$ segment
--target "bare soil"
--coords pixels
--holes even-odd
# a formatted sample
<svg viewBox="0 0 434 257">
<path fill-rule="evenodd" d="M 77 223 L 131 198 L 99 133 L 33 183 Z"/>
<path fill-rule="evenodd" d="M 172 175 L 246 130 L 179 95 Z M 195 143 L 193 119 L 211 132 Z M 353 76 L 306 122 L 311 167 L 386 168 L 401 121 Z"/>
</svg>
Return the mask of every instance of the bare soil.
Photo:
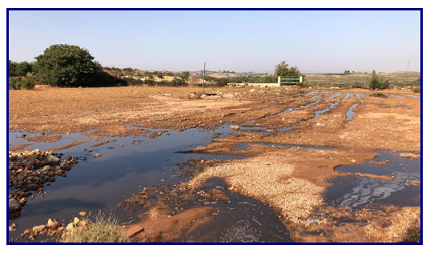
<svg viewBox="0 0 434 257">
<path fill-rule="evenodd" d="M 395 89 L 382 92 L 389 98 L 375 97 L 371 91 L 361 89 L 329 90 L 325 96 L 313 98 L 304 94 L 315 90 L 297 88 L 208 88 L 205 92 L 217 94 L 203 99 L 187 99 L 190 92 L 201 93 L 201 88 L 142 87 L 87 88 L 67 89 L 43 87 L 34 91 L 9 91 L 9 130 L 23 129 L 30 133 L 46 133 L 45 136 L 27 139 L 29 143 L 36 141 L 52 141 L 66 133 L 79 132 L 97 136 L 122 136 L 142 134 L 149 128 L 185 130 L 191 128 L 213 129 L 224 124 L 235 124 L 252 128 L 221 138 L 215 138 L 209 145 L 197 148 L 193 152 L 234 155 L 248 155 L 247 159 L 218 163 L 209 167 L 204 164 L 200 173 L 194 173 L 191 181 L 179 186 L 177 190 L 191 191 L 198 190 L 209 177 L 223 177 L 231 190 L 253 197 L 270 205 L 291 232 L 293 240 L 313 242 L 322 241 L 351 242 L 359 241 L 392 242 L 405 240 L 408 231 L 420 218 L 420 207 L 407 207 L 381 206 L 381 212 L 364 209 L 355 213 L 324 206 L 321 194 L 329 184 L 328 178 L 347 175 L 333 170 L 335 166 L 361 163 L 376 156 L 378 149 L 410 152 L 407 158 L 419 158 L 413 152 L 420 152 L 420 100 L 411 97 L 397 98 L 390 95 L 419 95 L 407 90 Z M 148 210 L 140 223 L 127 228 L 127 232 L 137 241 L 173 241 L 184 231 L 194 227 L 197 221 L 206 222 L 209 208 L 183 211 L 169 217 L 168 209 L 163 208 Z M 286 148 L 272 144 L 286 144 L 330 147 L 325 149 Z M 346 216 L 350 219 L 359 221 L 358 225 L 341 222 L 334 223 L 331 217 Z M 233 151 L 237 143 L 270 143 L 270 145 L 250 145 L 245 150 Z M 309 222 L 319 212 L 330 214 L 318 224 Z M 356 102 L 352 121 L 347 120 L 346 111 Z M 316 118 L 314 111 L 329 108 L 335 102 L 340 103 Z M 266 133 L 256 133 L 254 126 L 266 127 Z M 341 96 L 331 99 L 326 98 L 336 92 L 342 92 Z M 317 100 L 321 100 L 316 106 L 304 107 Z M 346 93 L 354 93 L 353 97 L 343 100 Z M 300 110 L 283 112 L 289 108 L 302 107 Z M 140 226 L 152 227 L 145 234 Z M 26 146 L 14 146 L 9 150 L 18 150 Z M 218 98 L 224 94 L 232 94 L 230 98 Z M 356 93 L 364 93 L 365 97 L 357 98 Z M 66 149 L 59 147 L 54 150 Z"/>
</svg>

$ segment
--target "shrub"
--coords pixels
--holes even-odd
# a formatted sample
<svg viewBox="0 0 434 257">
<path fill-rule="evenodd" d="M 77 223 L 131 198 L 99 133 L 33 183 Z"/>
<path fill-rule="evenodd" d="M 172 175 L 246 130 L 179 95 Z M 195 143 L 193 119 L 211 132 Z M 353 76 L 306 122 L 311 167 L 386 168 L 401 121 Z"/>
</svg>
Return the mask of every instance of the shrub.
<svg viewBox="0 0 434 257">
<path fill-rule="evenodd" d="M 149 86 L 155 86 L 156 82 L 154 80 L 150 79 L 146 79 L 144 82 L 144 84 L 148 85 Z"/>
<path fill-rule="evenodd" d="M 301 76 L 301 74 L 297 66 L 288 69 L 288 63 L 287 65 L 285 61 L 282 61 L 281 63 L 275 66 L 275 76 Z"/>
<path fill-rule="evenodd" d="M 413 93 L 420 93 L 420 87 L 417 87 L 413 89 Z"/>
<path fill-rule="evenodd" d="M 375 70 L 372 73 L 371 77 L 368 80 L 368 85 L 369 89 L 373 90 L 377 89 L 382 90 L 382 89 L 386 89 L 389 87 L 389 83 L 385 83 L 383 77 L 378 76 Z"/>
<path fill-rule="evenodd" d="M 56 45 L 53 45 L 46 49 L 43 54 L 36 57 L 38 69 L 38 73 L 40 73 L 42 82 L 55 86 L 78 86 L 92 83 L 95 75 L 100 69 L 99 65 L 93 61 L 94 57 L 85 49 L 78 46 L 63 44 Z"/>
<path fill-rule="evenodd" d="M 27 76 L 29 77 L 9 77 L 9 90 L 19 90 L 21 89 L 30 90 L 34 89 L 35 84 L 34 81 L 33 77 Z"/>
<path fill-rule="evenodd" d="M 387 98 L 387 96 L 382 93 L 375 93 L 371 95 L 375 97 Z"/>
<path fill-rule="evenodd" d="M 121 230 L 118 225 L 118 220 L 111 215 L 106 218 L 105 215 L 100 212 L 96 215 L 94 223 L 86 219 L 88 226 L 79 226 L 70 231 L 64 233 L 62 239 L 63 242 L 69 242 L 84 243 L 88 242 L 97 243 L 114 243 L 129 242 L 129 239 L 125 236 Z"/>
<path fill-rule="evenodd" d="M 9 76 L 11 77 L 15 77 L 26 76 L 27 73 L 32 73 L 33 71 L 34 63 L 29 63 L 25 61 L 23 62 L 14 62 L 10 60 L 9 61 Z"/>
</svg>

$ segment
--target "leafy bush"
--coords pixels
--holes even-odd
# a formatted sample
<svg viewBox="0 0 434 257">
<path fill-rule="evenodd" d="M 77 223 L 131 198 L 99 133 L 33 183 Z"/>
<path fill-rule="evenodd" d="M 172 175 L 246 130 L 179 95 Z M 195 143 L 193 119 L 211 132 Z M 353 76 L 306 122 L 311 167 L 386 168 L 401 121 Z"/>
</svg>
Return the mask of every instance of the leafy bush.
<svg viewBox="0 0 434 257">
<path fill-rule="evenodd" d="M 32 73 L 33 71 L 34 63 L 29 63 L 25 61 L 23 62 L 14 62 L 10 60 L 9 61 L 9 76 L 12 77 L 17 77 L 26 76 L 27 73 Z"/>
<path fill-rule="evenodd" d="M 375 97 L 387 98 L 387 96 L 382 93 L 375 93 L 371 95 Z"/>
<path fill-rule="evenodd" d="M 38 69 L 38 73 L 40 73 L 42 82 L 43 82 L 49 85 L 58 86 L 76 86 L 87 85 L 93 82 L 95 74 L 101 69 L 98 64 L 93 61 L 94 57 L 85 49 L 78 46 L 63 44 L 59 44 L 57 45 L 53 45 L 46 49 L 43 54 L 36 57 Z"/>
<path fill-rule="evenodd" d="M 9 90 L 19 90 L 21 89 L 30 90 L 34 89 L 35 83 L 33 77 L 27 76 L 29 77 L 9 77 Z"/>
<path fill-rule="evenodd" d="M 189 78 L 190 74 L 188 71 L 183 71 L 182 73 L 181 71 L 180 77 L 185 80 L 187 80 Z"/>
<path fill-rule="evenodd" d="M 287 65 L 285 61 L 282 61 L 281 63 L 275 66 L 275 76 L 301 76 L 301 74 L 297 66 L 288 69 L 288 63 Z"/>
<path fill-rule="evenodd" d="M 64 242 L 68 242 L 85 243 L 89 242 L 96 243 L 114 243 L 129 242 L 129 240 L 122 232 L 118 225 L 118 220 L 111 215 L 106 218 L 105 215 L 100 212 L 96 215 L 94 223 L 87 219 L 88 226 L 79 226 L 73 229 L 72 231 L 64 233 L 62 240 Z"/>
<path fill-rule="evenodd" d="M 147 79 L 144 81 L 144 85 L 145 84 L 149 86 L 153 86 L 157 83 L 153 80 L 151 79 Z"/>
<path fill-rule="evenodd" d="M 377 89 L 382 90 L 382 89 L 386 89 L 389 87 L 389 83 L 385 83 L 383 77 L 377 75 L 376 71 L 374 70 L 372 73 L 371 77 L 368 80 L 368 85 L 369 89 L 373 90 Z"/>
</svg>

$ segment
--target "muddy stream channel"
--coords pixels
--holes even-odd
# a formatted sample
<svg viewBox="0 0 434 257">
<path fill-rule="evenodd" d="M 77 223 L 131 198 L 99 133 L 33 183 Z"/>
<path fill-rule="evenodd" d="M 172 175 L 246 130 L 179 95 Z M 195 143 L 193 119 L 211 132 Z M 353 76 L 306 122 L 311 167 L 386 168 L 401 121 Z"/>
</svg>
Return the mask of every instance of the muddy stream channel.
<svg viewBox="0 0 434 257">
<path fill-rule="evenodd" d="M 61 135 L 61 139 L 55 142 L 27 142 L 26 138 L 39 136 L 41 134 L 28 134 L 24 131 L 9 131 L 9 147 L 32 143 L 25 150 L 39 149 L 42 151 L 70 144 L 75 141 L 88 140 L 87 142 L 59 151 L 63 154 L 62 161 L 68 156 L 80 157 L 78 163 L 74 165 L 65 177 L 55 176 L 55 182 L 43 184 L 44 194 L 31 191 L 33 197 L 27 197 L 27 203 L 18 215 L 9 215 L 9 225 L 16 223 L 17 229 L 9 233 L 9 240 L 16 238 L 27 228 L 46 223 L 50 217 L 68 224 L 81 210 L 95 215 L 100 210 L 105 213 L 115 215 L 123 225 L 133 224 L 139 220 L 122 208 L 117 208 L 118 204 L 129 198 L 145 187 L 174 185 L 186 181 L 192 177 L 182 176 L 184 164 L 191 159 L 214 160 L 229 160 L 245 158 L 240 156 L 182 153 L 209 144 L 216 135 L 220 138 L 225 137 L 232 133 L 242 133 L 243 129 L 266 134 L 267 127 L 240 127 L 241 131 L 230 130 L 231 124 L 226 124 L 213 131 L 206 131 L 199 129 L 188 129 L 184 131 L 143 128 L 150 132 L 141 136 L 119 137 L 103 137 L 98 142 L 109 141 L 105 144 L 93 147 L 97 142 L 81 134 L 75 133 Z M 325 190 L 324 195 L 325 203 L 338 207 L 347 206 L 351 208 L 361 208 L 373 203 L 392 204 L 398 206 L 418 206 L 420 202 L 420 185 L 403 185 L 407 180 L 420 180 L 420 160 L 401 158 L 398 153 L 379 151 L 379 155 L 375 160 L 356 165 L 335 167 L 336 171 L 394 176 L 394 181 L 382 180 L 351 175 L 336 177 L 329 181 L 334 184 Z M 277 214 L 267 205 L 257 200 L 229 191 L 221 178 L 213 178 L 206 185 L 223 189 L 229 199 L 225 202 L 209 202 L 217 210 L 212 213 L 213 219 L 206 227 L 195 232 L 187 238 L 181 238 L 176 241 L 194 240 L 212 242 L 289 242 L 290 234 L 279 219 Z M 238 143 L 232 151 L 243 150 L 250 144 L 273 145 L 266 143 Z M 328 147 L 273 144 L 282 147 L 295 147 L 323 149 Z M 332 103 L 329 108 L 315 111 L 315 117 L 330 111 L 338 104 Z M 348 120 L 353 120 L 355 103 L 347 113 Z M 160 136 L 150 139 L 149 134 L 164 131 Z M 313 97 L 324 96 L 324 93 L 312 93 Z M 315 101 L 304 108 L 315 106 L 320 101 Z M 382 165 L 374 164 L 382 160 L 388 161 Z M 340 96 L 340 94 L 333 94 L 330 99 Z M 17 190 L 9 187 L 9 193 Z M 293 108 L 284 112 L 290 112 L 298 109 Z M 289 131 L 289 128 L 277 131 Z M 101 153 L 100 157 L 94 156 Z"/>
</svg>

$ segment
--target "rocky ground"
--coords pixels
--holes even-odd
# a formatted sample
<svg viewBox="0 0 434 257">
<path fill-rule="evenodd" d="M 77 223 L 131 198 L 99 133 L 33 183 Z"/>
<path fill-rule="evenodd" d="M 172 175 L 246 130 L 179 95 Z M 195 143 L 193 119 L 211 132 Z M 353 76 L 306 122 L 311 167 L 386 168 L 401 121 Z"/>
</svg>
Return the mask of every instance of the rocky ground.
<svg viewBox="0 0 434 257">
<path fill-rule="evenodd" d="M 14 152 L 9 152 L 9 188 L 15 192 L 9 193 L 9 215 L 19 215 L 20 210 L 27 202 L 26 197 L 35 197 L 33 193 L 35 192 L 42 198 L 44 193 L 44 184 L 55 182 L 55 176 L 61 176 L 66 177 L 73 164 L 77 163 L 78 158 L 69 156 L 64 160 L 61 161 L 62 154 L 57 154 L 52 151 L 42 152 L 37 149 L 32 151 Z"/>
<path fill-rule="evenodd" d="M 175 240 L 186 230 L 194 228 L 198 222 L 206 222 L 211 207 L 203 206 L 181 211 L 174 209 L 174 203 L 196 197 L 207 179 L 214 177 L 223 177 L 229 189 L 257 199 L 271 206 L 291 232 L 291 239 L 295 241 L 320 242 L 386 242 L 405 241 L 412 229 L 419 224 L 420 211 L 418 207 L 406 207 L 384 206 L 375 209 L 369 208 L 351 212 L 326 206 L 322 200 L 322 193 L 329 184 L 328 178 L 347 175 L 333 170 L 335 166 L 361 163 L 377 155 L 376 149 L 403 151 L 406 158 L 418 158 L 414 152 L 420 151 L 420 99 L 414 98 L 420 96 L 408 90 L 395 89 L 381 92 L 387 97 L 379 97 L 370 91 L 361 89 L 331 89 L 317 90 L 294 87 L 276 88 L 225 88 L 207 89 L 204 96 L 199 88 L 126 87 L 118 88 L 45 89 L 37 91 L 10 91 L 9 130 L 23 129 L 29 132 L 46 133 L 40 137 L 27 139 L 26 146 L 38 141 L 56 140 L 60 134 L 79 132 L 97 136 L 121 136 L 142 134 L 149 128 L 185 130 L 191 128 L 213 129 L 223 124 L 233 124 L 233 133 L 215 137 L 209 145 L 197 148 L 191 152 L 251 156 L 246 159 L 218 163 L 196 161 L 188 183 L 177 185 L 170 189 L 157 188 L 149 191 L 144 189 L 130 199 L 129 204 L 133 203 L 149 207 L 142 215 L 142 222 L 124 229 L 134 241 L 166 241 Z M 60 157 L 52 153 L 20 153 L 10 152 L 10 186 L 25 192 L 45 183 L 72 165 L 78 159 L 68 158 L 65 163 L 47 165 L 49 156 Z M 18 206 L 25 195 L 18 190 L 16 195 L 10 196 L 10 206 Z M 168 219 L 168 215 L 178 215 L 177 224 L 172 224 L 174 219 Z M 20 151 L 24 146 L 15 146 L 9 150 Z M 348 118 L 349 107 L 355 112 L 352 117 Z M 155 198 L 151 207 L 146 198 Z M 144 235 L 143 227 L 153 227 Z M 288 148 L 283 145 L 311 146 Z M 219 192 L 210 192 L 212 197 Z M 249 143 L 245 148 L 239 145 Z M 160 136 L 163 132 L 152 135 Z"/>
</svg>

